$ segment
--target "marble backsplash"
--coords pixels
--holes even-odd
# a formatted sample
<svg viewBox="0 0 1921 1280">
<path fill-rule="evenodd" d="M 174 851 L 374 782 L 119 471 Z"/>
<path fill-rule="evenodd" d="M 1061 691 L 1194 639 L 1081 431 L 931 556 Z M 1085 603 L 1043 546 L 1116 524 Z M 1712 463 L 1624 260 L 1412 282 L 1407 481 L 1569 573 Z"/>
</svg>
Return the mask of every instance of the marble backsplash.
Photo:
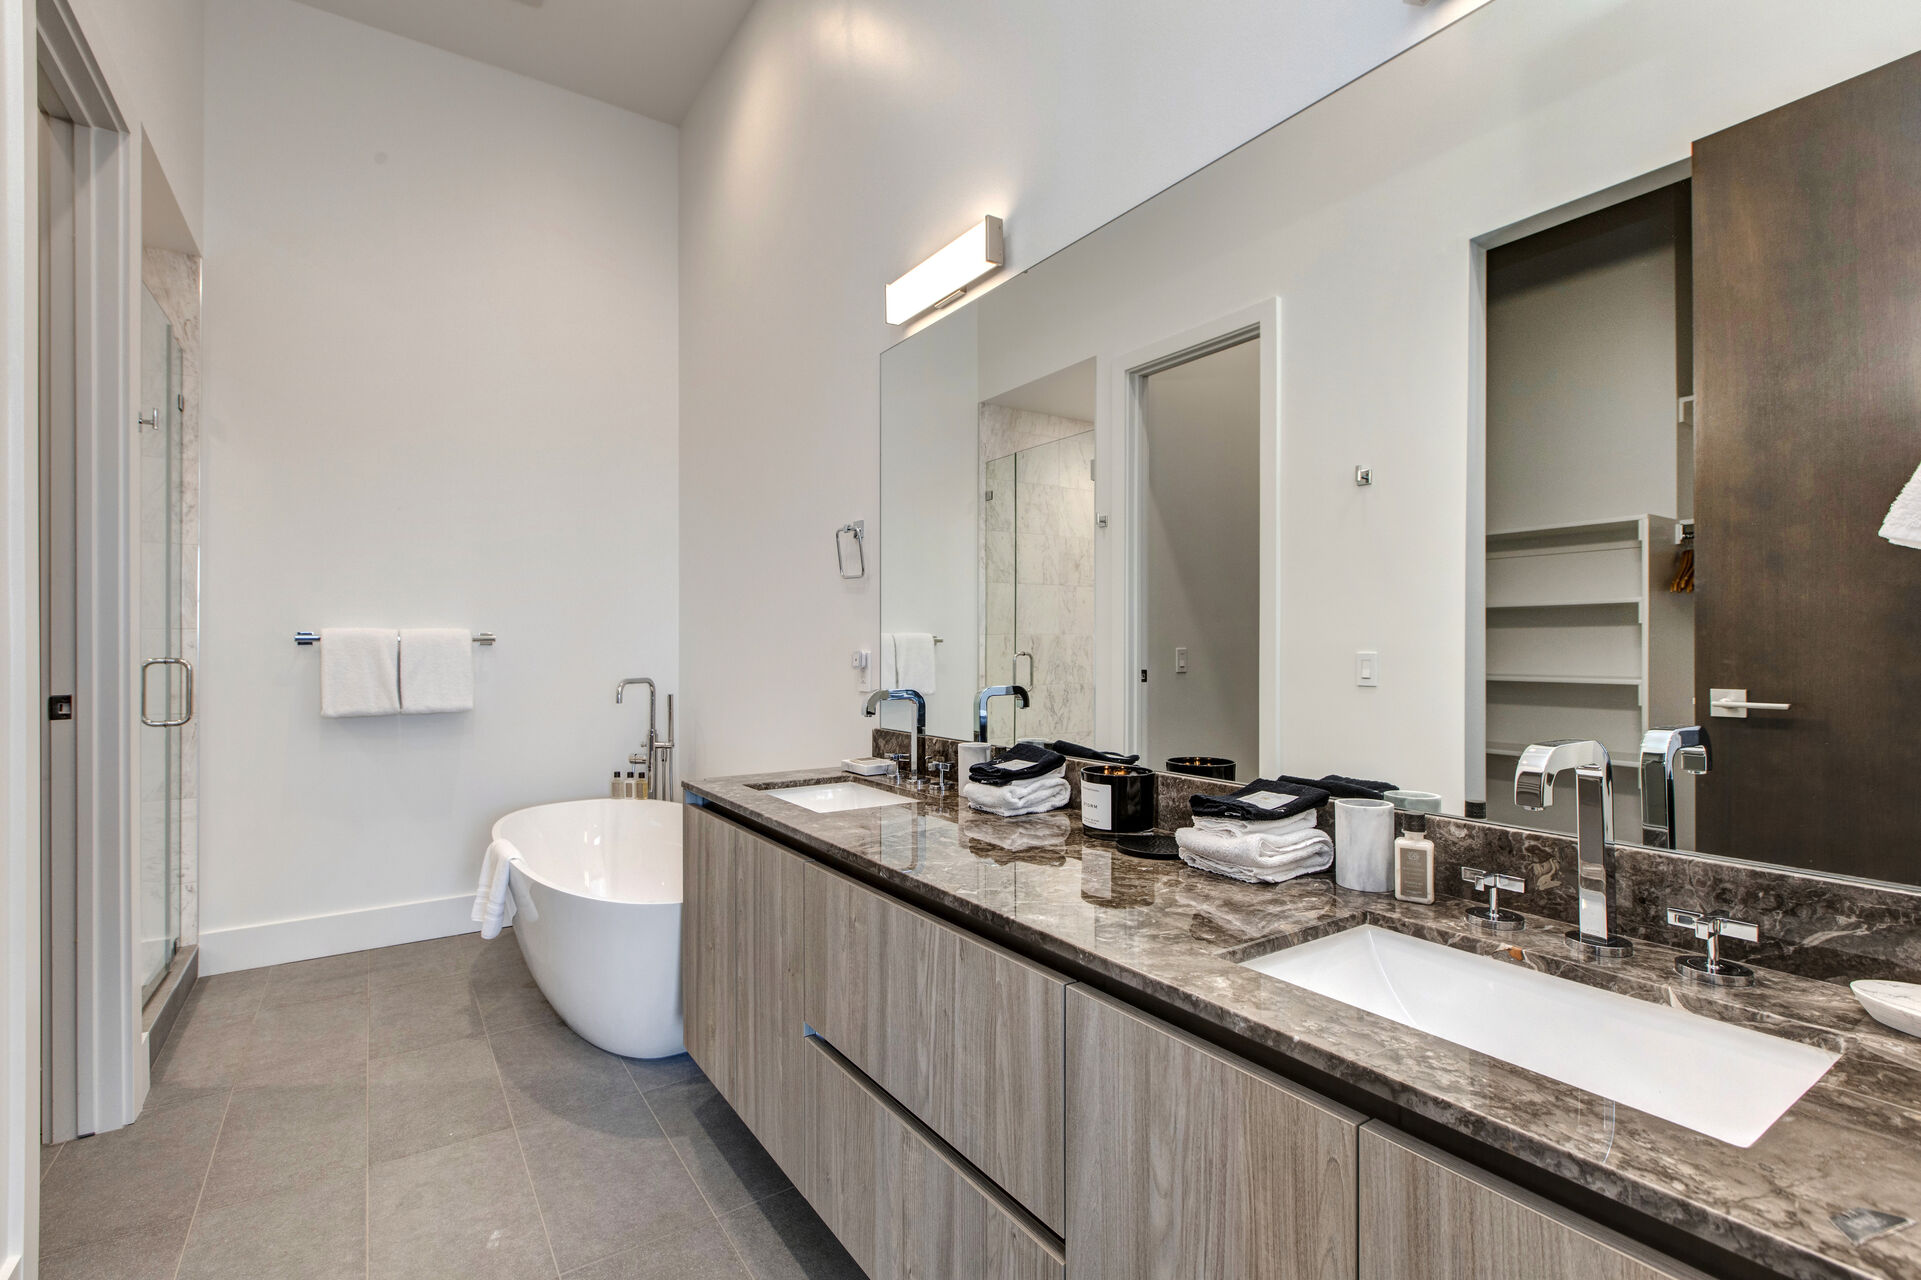
<svg viewBox="0 0 1921 1280">
<path fill-rule="evenodd" d="M 1720 913 L 1757 925 L 1762 938 L 1758 943 L 1724 942 L 1728 957 L 1804 977 L 1842 983 L 1863 977 L 1921 982 L 1921 890 L 1875 884 L 1809 872 L 1619 844 L 1614 849 L 1614 928 L 1626 937 L 1686 948 L 1689 936 L 1665 923 L 1668 908 Z M 1519 876 L 1528 883 L 1527 892 L 1502 898 L 1527 914 L 1573 921 L 1576 915 L 1576 843 L 1573 837 L 1457 817 L 1430 817 L 1427 831 L 1436 848 L 1436 889 L 1441 898 L 1466 902 L 1477 897 L 1459 873 L 1467 867 Z M 1238 784 L 1162 773 L 1158 790 L 1161 829 L 1188 825 L 1190 795 L 1232 791 Z M 877 728 L 872 744 L 875 755 L 908 751 L 908 733 Z M 957 760 L 957 740 L 923 735 L 924 760 Z M 1068 775 L 1078 800 L 1078 763 L 1070 761 Z M 1321 813 L 1321 826 L 1332 828 L 1332 805 Z"/>
</svg>

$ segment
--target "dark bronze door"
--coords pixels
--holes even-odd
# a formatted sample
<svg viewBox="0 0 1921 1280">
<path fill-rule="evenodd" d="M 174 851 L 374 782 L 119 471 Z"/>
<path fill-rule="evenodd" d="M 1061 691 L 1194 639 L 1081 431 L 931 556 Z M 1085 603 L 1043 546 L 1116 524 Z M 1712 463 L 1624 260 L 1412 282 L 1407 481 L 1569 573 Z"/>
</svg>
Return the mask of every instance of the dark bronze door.
<svg viewBox="0 0 1921 1280">
<path fill-rule="evenodd" d="M 1711 731 L 1715 765 L 1697 788 L 1698 845 L 1707 851 L 1905 882 L 1921 878 L 1921 554 L 1876 536 L 1889 505 L 1921 459 L 1921 55 L 1899 61 L 1704 139 L 1694 149 L 1693 195 L 1696 367 L 1696 716 Z M 1710 689 L 1745 689 L 1747 701 L 1790 704 L 1738 718 L 1711 715 Z"/>
</svg>

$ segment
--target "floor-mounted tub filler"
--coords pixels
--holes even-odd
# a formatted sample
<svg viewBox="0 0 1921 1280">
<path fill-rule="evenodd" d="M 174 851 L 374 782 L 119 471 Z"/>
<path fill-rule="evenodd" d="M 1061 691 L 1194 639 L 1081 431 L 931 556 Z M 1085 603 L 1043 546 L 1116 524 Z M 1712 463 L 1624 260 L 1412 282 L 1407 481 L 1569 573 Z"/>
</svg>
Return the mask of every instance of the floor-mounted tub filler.
<svg viewBox="0 0 1921 1280">
<path fill-rule="evenodd" d="M 547 1000 L 572 1030 L 601 1049 L 627 1057 L 656 1058 L 684 1052 L 679 973 L 682 890 L 682 810 L 679 804 L 650 800 L 596 799 L 538 806 L 509 813 L 494 824 L 492 837 L 509 842 L 519 852 L 510 876 L 516 908 L 513 931 L 533 977 Z"/>
</svg>

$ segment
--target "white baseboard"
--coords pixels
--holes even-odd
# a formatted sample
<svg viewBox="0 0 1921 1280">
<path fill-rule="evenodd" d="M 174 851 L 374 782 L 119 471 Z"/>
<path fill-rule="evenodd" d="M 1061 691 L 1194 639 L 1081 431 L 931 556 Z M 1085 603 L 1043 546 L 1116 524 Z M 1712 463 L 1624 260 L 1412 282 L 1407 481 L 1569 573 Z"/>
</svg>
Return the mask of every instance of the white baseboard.
<svg viewBox="0 0 1921 1280">
<path fill-rule="evenodd" d="M 471 932 L 478 927 L 471 921 L 472 894 L 223 929 L 200 931 L 201 976 L 272 965 Z"/>
</svg>

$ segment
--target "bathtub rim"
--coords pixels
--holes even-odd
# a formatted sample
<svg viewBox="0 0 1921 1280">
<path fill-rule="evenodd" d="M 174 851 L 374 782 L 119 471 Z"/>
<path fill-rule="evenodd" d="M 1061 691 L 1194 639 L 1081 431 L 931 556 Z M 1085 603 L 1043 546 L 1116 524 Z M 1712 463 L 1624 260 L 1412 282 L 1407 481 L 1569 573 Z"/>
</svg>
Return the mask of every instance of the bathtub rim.
<svg viewBox="0 0 1921 1280">
<path fill-rule="evenodd" d="M 489 831 L 489 840 L 505 842 L 511 851 L 511 869 L 552 892 L 585 901 L 623 907 L 680 907 L 685 901 L 684 878 L 680 894 L 668 900 L 657 898 L 642 900 L 582 893 L 559 884 L 535 870 L 531 860 L 518 843 L 500 834 L 502 825 L 519 816 L 543 810 L 592 805 L 635 805 L 685 808 L 680 802 L 606 797 L 587 797 L 525 806 L 505 813 L 495 820 Z"/>
</svg>

